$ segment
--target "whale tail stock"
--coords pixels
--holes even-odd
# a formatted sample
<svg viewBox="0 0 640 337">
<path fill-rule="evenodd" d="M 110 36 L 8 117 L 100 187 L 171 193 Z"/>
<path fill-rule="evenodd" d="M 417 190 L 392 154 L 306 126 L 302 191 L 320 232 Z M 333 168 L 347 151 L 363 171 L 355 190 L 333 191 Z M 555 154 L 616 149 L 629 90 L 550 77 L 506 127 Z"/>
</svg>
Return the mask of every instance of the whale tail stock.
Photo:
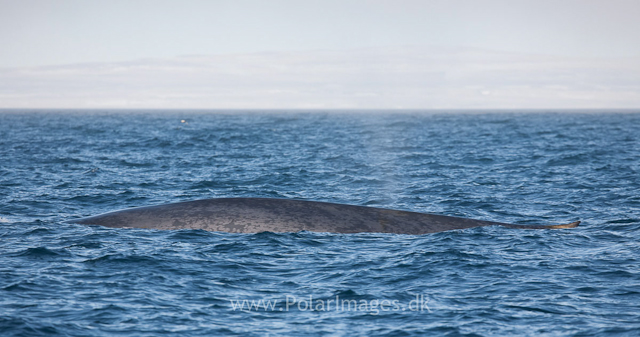
<svg viewBox="0 0 640 337">
<path fill-rule="evenodd" d="M 521 225 L 503 224 L 499 224 L 501 225 L 508 228 L 527 229 L 566 229 L 578 227 L 581 222 L 582 221 L 578 221 L 567 224 L 553 225 Z"/>
</svg>

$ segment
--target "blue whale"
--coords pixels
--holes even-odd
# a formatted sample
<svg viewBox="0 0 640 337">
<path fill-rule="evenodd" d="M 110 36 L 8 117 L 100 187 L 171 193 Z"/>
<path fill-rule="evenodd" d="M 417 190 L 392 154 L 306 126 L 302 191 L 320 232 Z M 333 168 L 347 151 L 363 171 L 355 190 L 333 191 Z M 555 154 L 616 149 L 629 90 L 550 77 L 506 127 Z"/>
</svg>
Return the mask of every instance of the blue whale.
<svg viewBox="0 0 640 337">
<path fill-rule="evenodd" d="M 302 231 L 344 233 L 360 233 L 364 232 L 410 234 L 417 235 L 451 230 L 494 225 L 519 229 L 556 229 L 573 228 L 579 225 L 579 221 L 561 225 L 518 225 L 423 213 L 322 202 L 284 199 L 262 198 L 221 198 L 190 201 L 126 209 L 67 221 L 71 223 L 122 228 L 141 228 L 166 230 L 189 229 L 237 233 L 280 232 L 297 232 Z"/>
</svg>

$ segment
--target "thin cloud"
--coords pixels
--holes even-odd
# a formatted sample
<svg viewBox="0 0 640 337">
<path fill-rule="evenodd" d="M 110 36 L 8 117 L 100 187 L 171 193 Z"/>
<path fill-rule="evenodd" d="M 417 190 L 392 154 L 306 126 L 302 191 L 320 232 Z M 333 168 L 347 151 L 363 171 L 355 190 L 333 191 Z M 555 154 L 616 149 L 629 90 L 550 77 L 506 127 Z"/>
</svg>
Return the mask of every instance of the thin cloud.
<svg viewBox="0 0 640 337">
<path fill-rule="evenodd" d="M 312 108 L 333 109 L 461 109 L 496 108 L 513 109 L 538 108 L 640 108 L 640 58 L 612 59 L 574 58 L 505 53 L 465 48 L 372 48 L 347 51 L 323 51 L 191 56 L 163 59 L 146 59 L 127 62 L 82 64 L 0 70 L 0 107 L 7 108 L 192 108 L 215 109 L 306 109 Z"/>
</svg>

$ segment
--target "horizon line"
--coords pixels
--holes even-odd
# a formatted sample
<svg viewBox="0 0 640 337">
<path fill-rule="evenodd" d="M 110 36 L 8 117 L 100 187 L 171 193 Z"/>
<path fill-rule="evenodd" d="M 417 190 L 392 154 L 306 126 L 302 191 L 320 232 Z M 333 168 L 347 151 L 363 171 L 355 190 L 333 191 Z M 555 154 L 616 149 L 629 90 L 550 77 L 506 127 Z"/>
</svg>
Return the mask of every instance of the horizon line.
<svg viewBox="0 0 640 337">
<path fill-rule="evenodd" d="M 31 111 L 35 112 L 64 110 L 77 112 L 81 111 L 102 112 L 117 111 L 126 112 L 176 112 L 181 111 L 204 112 L 306 112 L 613 112 L 640 112 L 640 107 L 636 108 L 485 108 L 487 107 L 479 108 L 124 108 L 120 107 L 116 108 L 68 108 L 62 107 L 40 108 L 6 108 L 0 107 L 0 112 L 27 112 Z"/>
</svg>

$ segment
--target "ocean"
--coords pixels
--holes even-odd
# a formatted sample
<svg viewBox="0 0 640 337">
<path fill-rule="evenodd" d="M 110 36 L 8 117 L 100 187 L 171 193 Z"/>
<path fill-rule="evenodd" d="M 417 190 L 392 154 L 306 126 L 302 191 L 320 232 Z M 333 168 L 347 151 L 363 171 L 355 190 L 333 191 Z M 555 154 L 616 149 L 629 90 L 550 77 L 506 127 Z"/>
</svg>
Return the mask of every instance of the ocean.
<svg viewBox="0 0 640 337">
<path fill-rule="evenodd" d="M 640 336 L 640 112 L 625 111 L 252 111 L 1 110 L 0 115 L 0 335 L 5 336 L 355 336 Z M 558 230 L 526 230 L 486 227 L 413 236 L 392 234 L 280 233 L 237 234 L 191 230 L 165 231 L 74 225 L 63 221 L 130 207 L 221 197 L 264 197 L 321 201 L 431 213 L 518 224 L 559 224 L 582 220 L 579 228 Z"/>
</svg>

